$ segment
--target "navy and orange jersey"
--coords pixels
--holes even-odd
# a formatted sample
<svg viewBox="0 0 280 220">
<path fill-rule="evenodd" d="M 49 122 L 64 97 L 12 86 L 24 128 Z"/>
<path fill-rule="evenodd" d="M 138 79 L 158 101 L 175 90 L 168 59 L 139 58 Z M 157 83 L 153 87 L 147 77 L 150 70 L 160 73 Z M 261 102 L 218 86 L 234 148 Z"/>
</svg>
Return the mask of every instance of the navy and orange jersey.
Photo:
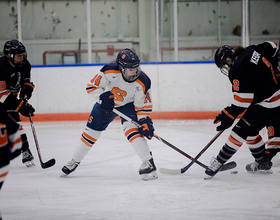
<svg viewBox="0 0 280 220">
<path fill-rule="evenodd" d="M 239 108 L 239 113 L 241 113 L 251 105 L 254 104 L 258 104 L 268 108 L 272 108 L 280 106 L 280 87 L 277 82 L 275 78 L 274 71 L 277 66 L 277 53 L 279 49 L 277 43 L 271 42 L 265 42 L 258 45 L 252 45 L 246 48 L 244 52 L 240 55 L 234 63 L 229 72 L 229 79 L 232 84 L 232 89 L 234 97 L 233 105 Z"/>
<path fill-rule="evenodd" d="M 31 65 L 27 60 L 24 65 L 20 67 L 12 67 L 8 60 L 6 56 L 4 56 L 0 58 L 0 103 L 4 103 L 5 105 L 5 100 L 7 99 L 10 94 L 17 94 L 20 90 L 24 84 L 26 82 L 30 82 L 31 72 Z"/>
<path fill-rule="evenodd" d="M 20 155 L 22 146 L 21 132 L 18 131 L 21 129 L 21 126 L 17 123 L 1 108 L 0 109 L 0 188 L 6 177 L 8 173 L 9 169 L 10 160 Z"/>
<path fill-rule="evenodd" d="M 126 82 L 123 78 L 121 71 L 118 67 L 117 63 L 109 63 L 104 66 L 100 71 L 100 73 L 96 74 L 87 85 L 87 92 L 93 95 L 97 102 L 100 94 L 106 91 L 111 91 L 114 95 L 115 107 L 123 106 L 129 103 L 133 103 L 134 105 L 138 120 L 145 117 L 150 116 L 153 106 L 151 96 L 151 81 L 149 77 L 142 71 L 137 79 L 133 82 Z"/>
</svg>

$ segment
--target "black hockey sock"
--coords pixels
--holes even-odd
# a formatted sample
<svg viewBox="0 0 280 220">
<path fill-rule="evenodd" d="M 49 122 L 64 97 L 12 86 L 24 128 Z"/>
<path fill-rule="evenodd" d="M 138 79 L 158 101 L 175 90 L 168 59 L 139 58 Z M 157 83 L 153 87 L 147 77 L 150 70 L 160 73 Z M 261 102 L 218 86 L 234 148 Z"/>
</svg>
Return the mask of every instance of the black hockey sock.
<svg viewBox="0 0 280 220">
<path fill-rule="evenodd" d="M 257 148 L 249 148 L 249 149 L 251 152 L 253 157 L 257 160 L 258 160 L 262 159 L 265 153 L 265 146 L 264 144 L 259 147 Z"/>
<path fill-rule="evenodd" d="M 22 134 L 21 136 L 22 140 L 22 144 L 23 142 L 22 147 L 22 152 L 23 152 L 29 149 L 29 143 L 28 143 L 26 134 Z"/>
<path fill-rule="evenodd" d="M 220 151 L 217 157 L 217 158 L 219 161 L 220 162 L 223 164 L 227 161 L 235 154 L 237 150 L 234 149 L 230 147 L 226 144 L 225 144 Z"/>
</svg>

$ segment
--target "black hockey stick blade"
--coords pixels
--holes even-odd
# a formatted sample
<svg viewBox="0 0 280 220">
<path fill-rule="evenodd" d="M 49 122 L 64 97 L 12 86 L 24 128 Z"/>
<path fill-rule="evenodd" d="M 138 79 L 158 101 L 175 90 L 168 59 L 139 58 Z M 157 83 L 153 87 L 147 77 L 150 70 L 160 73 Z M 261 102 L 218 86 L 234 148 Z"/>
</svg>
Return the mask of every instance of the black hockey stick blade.
<svg viewBox="0 0 280 220">
<path fill-rule="evenodd" d="M 185 173 L 184 168 L 180 169 L 174 169 L 160 168 L 159 171 L 160 173 L 168 175 L 179 175 Z M 224 164 L 219 171 L 219 172 L 229 170 L 235 168 L 237 165 L 235 161 L 231 161 L 231 162 Z"/>
<path fill-rule="evenodd" d="M 48 161 L 44 163 L 45 162 L 40 161 L 41 165 L 42 168 L 45 169 L 50 167 L 54 165 L 55 165 L 56 161 L 53 157 L 52 159 L 51 159 Z"/>
</svg>

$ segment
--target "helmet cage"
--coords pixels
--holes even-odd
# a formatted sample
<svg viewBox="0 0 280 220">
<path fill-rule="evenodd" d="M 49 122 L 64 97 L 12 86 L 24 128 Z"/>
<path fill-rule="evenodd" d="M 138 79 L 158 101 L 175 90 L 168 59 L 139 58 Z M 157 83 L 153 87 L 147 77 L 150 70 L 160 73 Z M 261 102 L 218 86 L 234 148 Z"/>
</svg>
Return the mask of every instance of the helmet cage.
<svg viewBox="0 0 280 220">
<path fill-rule="evenodd" d="M 141 70 L 139 65 L 138 67 L 134 68 L 125 68 L 125 69 L 121 67 L 120 67 L 122 74 L 123 77 L 125 81 L 132 82 L 133 82 L 139 77 Z M 125 73 L 129 70 L 134 70 L 132 69 L 136 69 L 136 71 L 135 75 L 131 76 L 130 76 Z"/>
<path fill-rule="evenodd" d="M 27 58 L 27 53 L 25 48 L 23 44 L 20 42 L 16 40 L 10 40 L 12 41 L 7 41 L 4 46 L 3 52 L 10 62 L 11 62 L 16 66 L 21 66 L 26 62 Z M 17 63 L 15 63 L 15 54 L 21 54 L 23 56 L 23 60 L 21 62 Z"/>
<path fill-rule="evenodd" d="M 215 63 L 216 65 L 224 75 L 228 76 L 228 70 L 233 64 L 234 59 L 235 55 L 234 50 L 232 47 L 225 45 L 224 45 L 217 50 L 215 54 Z"/>
</svg>

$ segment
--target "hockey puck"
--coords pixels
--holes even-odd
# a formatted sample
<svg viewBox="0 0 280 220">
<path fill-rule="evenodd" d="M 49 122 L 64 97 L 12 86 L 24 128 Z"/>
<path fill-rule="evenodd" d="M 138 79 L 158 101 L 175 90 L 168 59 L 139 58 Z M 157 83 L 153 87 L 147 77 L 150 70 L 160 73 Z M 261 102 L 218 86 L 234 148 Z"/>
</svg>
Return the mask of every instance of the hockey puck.
<svg viewBox="0 0 280 220">
<path fill-rule="evenodd" d="M 232 171 L 231 174 L 238 174 L 238 171 Z"/>
</svg>

